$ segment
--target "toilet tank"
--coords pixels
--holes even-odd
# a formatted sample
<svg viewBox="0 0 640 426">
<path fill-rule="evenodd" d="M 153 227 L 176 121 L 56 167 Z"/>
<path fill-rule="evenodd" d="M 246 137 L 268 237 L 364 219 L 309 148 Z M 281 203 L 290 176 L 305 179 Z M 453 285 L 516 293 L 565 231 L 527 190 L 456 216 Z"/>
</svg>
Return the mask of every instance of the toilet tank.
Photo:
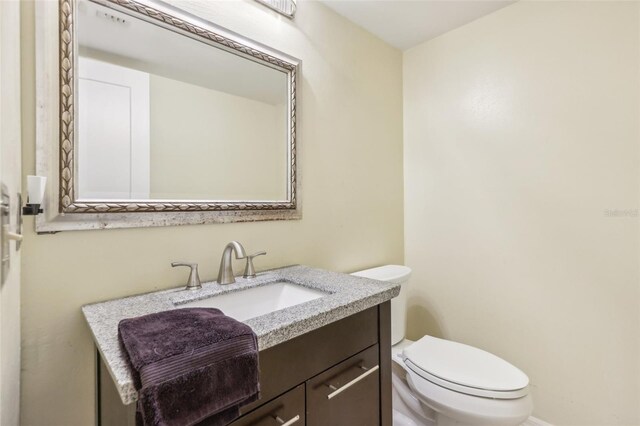
<svg viewBox="0 0 640 426">
<path fill-rule="evenodd" d="M 407 290 L 409 278 L 411 274 L 411 270 L 409 267 L 400 265 L 386 265 L 352 273 L 352 275 L 377 280 L 401 284 L 400 294 L 391 300 L 391 340 L 393 345 L 403 340 L 405 336 L 406 326 Z"/>
</svg>

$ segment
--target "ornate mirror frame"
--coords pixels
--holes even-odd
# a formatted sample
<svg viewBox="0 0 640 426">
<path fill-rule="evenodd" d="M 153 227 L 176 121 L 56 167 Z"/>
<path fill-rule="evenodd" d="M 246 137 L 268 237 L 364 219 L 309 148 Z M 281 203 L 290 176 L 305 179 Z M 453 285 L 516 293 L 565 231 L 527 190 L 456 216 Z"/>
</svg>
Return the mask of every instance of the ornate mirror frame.
<svg viewBox="0 0 640 426">
<path fill-rule="evenodd" d="M 300 190 L 296 157 L 296 127 L 297 83 L 301 61 L 238 35 L 181 10 L 154 0 L 91 0 L 136 17 L 286 73 L 288 80 L 288 128 L 287 199 L 271 201 L 177 200 L 133 200 L 83 201 L 77 199 L 74 185 L 77 166 L 74 160 L 76 126 L 74 104 L 77 82 L 74 78 L 77 60 L 74 26 L 76 0 L 61 0 L 49 2 L 36 2 L 36 174 L 48 176 L 47 193 L 43 207 L 46 212 L 36 217 L 36 232 L 44 233 L 72 230 L 155 226 L 223 222 L 297 219 L 301 217 L 299 196 Z"/>
</svg>

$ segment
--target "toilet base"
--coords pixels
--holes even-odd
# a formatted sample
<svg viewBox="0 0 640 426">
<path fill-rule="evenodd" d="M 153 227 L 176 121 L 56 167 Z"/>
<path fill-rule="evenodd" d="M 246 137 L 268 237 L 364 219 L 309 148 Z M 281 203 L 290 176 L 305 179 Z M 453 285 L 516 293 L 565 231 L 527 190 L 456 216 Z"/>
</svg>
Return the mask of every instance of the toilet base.
<svg viewBox="0 0 640 426">
<path fill-rule="evenodd" d="M 394 409 L 393 412 L 393 426 L 435 426 L 435 424 L 431 422 L 429 423 L 417 423 L 416 420 L 410 417 L 399 411 Z"/>
<path fill-rule="evenodd" d="M 393 416 L 393 426 L 436 426 L 436 413 L 413 395 L 403 374 L 404 370 L 394 361 L 392 364 L 392 394 Z"/>
</svg>

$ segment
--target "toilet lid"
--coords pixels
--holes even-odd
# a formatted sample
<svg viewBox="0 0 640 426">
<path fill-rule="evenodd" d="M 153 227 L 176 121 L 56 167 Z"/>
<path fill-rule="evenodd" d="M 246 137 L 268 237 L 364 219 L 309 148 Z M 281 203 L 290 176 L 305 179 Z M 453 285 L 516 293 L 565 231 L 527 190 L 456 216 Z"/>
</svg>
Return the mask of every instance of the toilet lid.
<svg viewBox="0 0 640 426">
<path fill-rule="evenodd" d="M 527 394 L 529 379 L 522 371 L 500 358 L 483 350 L 459 343 L 428 336 L 425 336 L 404 350 L 405 364 L 418 375 L 441 386 L 467 394 L 495 398 L 508 399 L 521 397 Z"/>
</svg>

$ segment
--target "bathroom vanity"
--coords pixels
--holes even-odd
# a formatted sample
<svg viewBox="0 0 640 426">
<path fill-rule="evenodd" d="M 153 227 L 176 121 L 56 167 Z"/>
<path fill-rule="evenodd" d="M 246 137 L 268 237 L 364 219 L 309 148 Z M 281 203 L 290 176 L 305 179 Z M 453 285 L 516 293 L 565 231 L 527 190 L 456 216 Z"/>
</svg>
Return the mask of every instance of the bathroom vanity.
<svg viewBox="0 0 640 426">
<path fill-rule="evenodd" d="M 120 320 L 165 310 L 191 306 L 210 307 L 220 305 L 226 313 L 250 325 L 258 337 L 261 395 L 259 400 L 242 408 L 240 417 L 231 424 L 235 426 L 256 425 L 391 425 L 391 374 L 390 299 L 398 295 L 399 285 L 301 266 L 292 266 L 262 273 L 252 280 L 238 279 L 236 283 L 224 286 L 206 282 L 200 290 L 173 289 L 84 306 L 83 311 L 94 337 L 97 349 L 97 425 L 135 425 L 135 403 L 137 396 L 130 371 L 117 339 L 117 325 Z M 251 317 L 251 309 L 259 316 Z"/>
</svg>

